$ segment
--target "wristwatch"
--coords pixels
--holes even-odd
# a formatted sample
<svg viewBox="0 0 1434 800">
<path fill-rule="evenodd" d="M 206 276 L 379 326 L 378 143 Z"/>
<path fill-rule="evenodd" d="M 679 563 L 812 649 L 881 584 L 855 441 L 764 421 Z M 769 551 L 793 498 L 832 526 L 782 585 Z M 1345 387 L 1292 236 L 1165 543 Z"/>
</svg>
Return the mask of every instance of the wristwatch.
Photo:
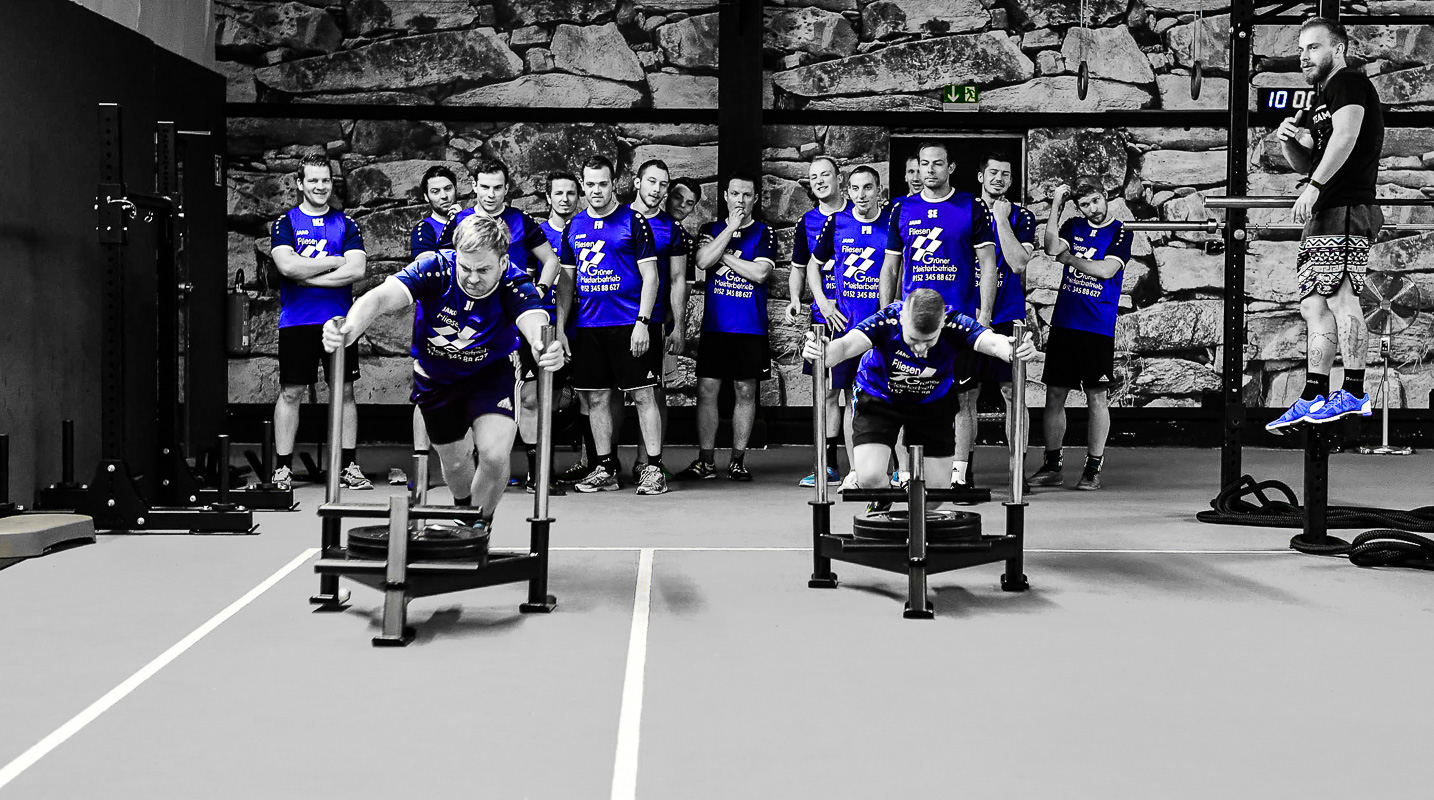
<svg viewBox="0 0 1434 800">
<path fill-rule="evenodd" d="M 651 323 L 651 318 L 648 316 L 638 316 L 636 319 L 638 323 L 646 325 Z"/>
<path fill-rule="evenodd" d="M 1308 184 L 1323 192 L 1326 184 L 1315 180 L 1311 178 Z"/>
</svg>

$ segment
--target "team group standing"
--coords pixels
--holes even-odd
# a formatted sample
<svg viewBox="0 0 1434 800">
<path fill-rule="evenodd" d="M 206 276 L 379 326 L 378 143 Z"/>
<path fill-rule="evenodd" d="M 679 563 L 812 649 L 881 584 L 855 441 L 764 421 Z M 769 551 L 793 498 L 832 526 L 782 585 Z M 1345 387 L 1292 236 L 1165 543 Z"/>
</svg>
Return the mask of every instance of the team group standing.
<svg viewBox="0 0 1434 800">
<path fill-rule="evenodd" d="M 333 185 L 327 160 L 314 155 L 300 165 L 301 203 L 273 224 L 274 257 L 281 274 L 280 398 L 276 406 L 277 484 L 290 483 L 298 404 L 329 349 L 347 347 L 342 481 L 347 488 L 372 488 L 358 465 L 352 387 L 359 374 L 356 341 L 377 316 L 414 306 L 413 436 L 416 450 L 435 449 L 456 502 L 493 511 L 510 480 L 508 455 L 516 438 L 524 443 L 528 461 L 527 488 L 534 490 L 537 454 L 536 375 L 545 368 L 574 390 L 584 419 L 582 456 L 553 480 L 586 492 L 618 490 L 624 476 L 614 448 L 626 395 L 635 407 L 642 443 L 630 475 L 640 495 L 663 494 L 671 480 L 752 480 L 744 456 L 755 418 L 759 382 L 771 375 L 767 285 L 779 259 L 773 229 L 758 217 L 759 179 L 735 173 L 721 183 L 726 216 L 701 225 L 694 240 L 683 224 L 701 199 L 701 185 L 656 160 L 641 164 L 632 178 L 633 203 L 620 204 L 615 165 L 600 155 L 585 160 L 578 173 L 556 172 L 546 176 L 547 219 L 540 220 L 506 204 L 511 178 L 503 162 L 484 158 L 473 168 L 474 206 L 458 204 L 458 177 L 445 166 L 430 167 L 418 187 L 430 211 L 411 231 L 409 266 L 353 302 L 351 286 L 364 275 L 365 255 L 359 226 L 329 203 Z M 964 485 L 975 436 L 975 398 L 981 379 L 998 381 L 1010 405 L 1010 360 L 1035 356 L 1032 344 L 1011 339 L 1012 323 L 1027 317 L 1022 275 L 1036 248 L 1034 216 L 1005 196 L 1012 183 L 1012 157 L 993 152 L 980 161 L 979 195 L 955 189 L 945 144 L 924 142 L 906 165 L 907 194 L 888 203 L 879 171 L 862 164 L 844 174 L 835 160 L 820 156 L 809 165 L 809 185 L 816 204 L 797 224 L 789 276 L 788 319 L 797 323 L 808 286 L 812 323 L 825 325 L 831 339 L 823 350 L 810 334 L 803 355 L 810 362 L 824 355 L 831 373 L 827 438 L 831 484 L 866 485 L 905 480 L 904 445 L 922 443 L 937 485 Z M 1063 349 L 1057 368 L 1046 367 L 1051 401 L 1063 404 L 1070 389 L 1085 390 L 1092 410 L 1090 454 L 1077 488 L 1097 488 L 1108 415 L 1104 391 L 1112 379 L 1114 320 L 1130 238 L 1107 213 L 1103 191 L 1082 183 L 1073 194 L 1081 215 L 1059 224 L 1066 189 L 1059 188 L 1043 247 L 1066 266 L 1049 347 Z M 693 463 L 671 474 L 663 461 L 667 406 L 663 378 L 687 343 L 687 293 L 694 278 L 706 287 L 696 365 L 699 451 Z M 1060 485 L 1063 415 L 1046 414 L 1048 441 L 1055 442 L 1032 483 Z M 733 385 L 732 447 L 723 469 L 717 465 L 718 396 L 724 382 Z M 540 330 L 555 324 L 556 340 L 544 346 Z M 836 466 L 844 448 L 850 468 L 844 478 Z"/>
</svg>

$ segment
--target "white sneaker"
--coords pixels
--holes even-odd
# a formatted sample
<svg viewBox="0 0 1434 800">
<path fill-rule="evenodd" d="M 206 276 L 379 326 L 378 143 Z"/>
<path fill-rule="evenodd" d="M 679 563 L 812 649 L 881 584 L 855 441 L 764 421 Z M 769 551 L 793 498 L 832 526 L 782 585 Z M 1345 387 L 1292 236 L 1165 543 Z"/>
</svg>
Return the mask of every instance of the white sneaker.
<svg viewBox="0 0 1434 800">
<path fill-rule="evenodd" d="M 341 474 L 341 481 L 343 488 L 354 490 L 371 490 L 374 488 L 372 483 L 364 474 L 359 466 L 355 463 L 350 463 Z"/>
<path fill-rule="evenodd" d="M 292 489 L 292 469 L 283 465 L 275 469 L 271 479 L 271 483 L 281 490 L 288 490 Z"/>
<path fill-rule="evenodd" d="M 838 492 L 857 488 L 857 478 L 855 472 L 851 471 L 846 474 L 838 488 Z"/>
</svg>

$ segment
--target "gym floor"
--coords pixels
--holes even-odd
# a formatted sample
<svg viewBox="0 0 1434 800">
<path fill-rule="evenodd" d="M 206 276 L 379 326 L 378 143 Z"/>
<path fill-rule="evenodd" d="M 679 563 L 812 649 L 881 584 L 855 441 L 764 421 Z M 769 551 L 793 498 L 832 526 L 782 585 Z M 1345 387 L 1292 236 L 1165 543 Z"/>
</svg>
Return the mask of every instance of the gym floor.
<svg viewBox="0 0 1434 800">
<path fill-rule="evenodd" d="M 0 732 L 0 798 L 377 798 L 422 791 L 449 798 L 868 798 L 915 790 L 941 797 L 1132 798 L 1428 798 L 1428 784 L 1414 769 L 1434 747 L 1434 697 L 1417 678 L 1434 659 L 1434 594 L 1427 571 L 1356 568 L 1344 560 L 1299 555 L 1285 548 L 1292 531 L 1203 525 L 1193 519 L 1216 491 L 1217 450 L 1111 450 L 1103 492 L 1035 491 L 1027 527 L 1029 593 L 1001 593 L 998 564 L 933 576 L 934 621 L 902 620 L 905 577 L 839 563 L 840 589 L 810 590 L 810 492 L 794 485 L 810 468 L 810 449 L 787 448 L 749 455 L 756 483 L 679 484 L 668 497 L 636 498 L 629 492 L 556 498 L 551 587 L 560 604 L 551 616 L 520 616 L 521 584 L 416 600 L 410 610 L 419 638 L 406 649 L 373 649 L 381 595 L 356 584 L 347 612 L 312 613 L 321 486 L 301 486 L 297 513 L 261 513 L 259 537 L 102 536 L 98 544 L 19 564 L 0 573 L 0 678 L 6 705 Z M 1331 502 L 1407 508 L 1428 504 L 1434 455 L 1403 459 L 1333 455 Z M 524 547 L 531 497 L 513 490 L 498 513 L 495 547 Z M 1246 472 L 1299 486 L 1300 451 L 1246 451 Z M 1003 454 L 982 449 L 977 481 L 994 484 Z M 989 531 L 1002 524 L 1001 491 L 981 507 Z M 838 504 L 833 527 L 845 530 L 856 504 Z M 402 489 L 382 486 L 353 500 L 376 500 Z M 676 449 L 667 461 L 682 467 L 692 453 Z M 1068 474 L 1083 454 L 1067 451 Z"/>
</svg>

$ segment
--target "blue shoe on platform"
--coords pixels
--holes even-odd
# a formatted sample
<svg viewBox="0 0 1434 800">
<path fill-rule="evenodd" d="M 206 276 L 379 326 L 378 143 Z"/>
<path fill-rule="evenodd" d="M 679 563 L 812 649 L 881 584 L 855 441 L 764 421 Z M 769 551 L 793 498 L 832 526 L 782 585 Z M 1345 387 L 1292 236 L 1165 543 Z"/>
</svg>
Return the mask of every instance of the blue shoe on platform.
<svg viewBox="0 0 1434 800">
<path fill-rule="evenodd" d="M 1325 396 L 1319 396 L 1313 400 L 1297 399 L 1291 407 L 1276 420 L 1266 425 L 1266 430 L 1273 434 L 1282 435 L 1289 428 L 1302 423 L 1312 421 L 1313 415 L 1326 404 Z"/>
<path fill-rule="evenodd" d="M 1316 410 L 1312 410 L 1308 416 L 1309 421 L 1317 424 L 1330 422 L 1348 416 L 1356 415 L 1363 416 L 1372 416 L 1372 405 L 1368 395 L 1357 397 L 1342 389 L 1334 392 L 1325 404 Z"/>
</svg>

